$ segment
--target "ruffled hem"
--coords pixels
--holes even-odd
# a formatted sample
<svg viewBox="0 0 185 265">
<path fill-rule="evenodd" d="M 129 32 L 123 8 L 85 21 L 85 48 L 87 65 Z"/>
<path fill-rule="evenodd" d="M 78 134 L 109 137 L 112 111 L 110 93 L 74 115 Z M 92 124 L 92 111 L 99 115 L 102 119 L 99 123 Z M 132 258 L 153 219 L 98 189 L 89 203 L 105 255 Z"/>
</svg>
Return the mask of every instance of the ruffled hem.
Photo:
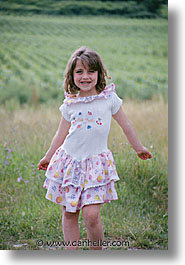
<svg viewBox="0 0 185 265">
<path fill-rule="evenodd" d="M 98 186 L 102 186 L 107 184 L 113 180 L 115 181 L 119 180 L 116 169 L 114 160 L 111 151 L 109 150 L 100 154 L 92 156 L 86 159 L 82 160 L 77 160 L 65 152 L 61 145 L 58 149 L 53 156 L 46 172 L 46 176 L 47 178 L 56 182 L 62 185 L 62 187 L 66 187 L 70 185 L 84 190 L 94 187 Z"/>
<path fill-rule="evenodd" d="M 46 179 L 44 183 L 44 188 L 46 188 L 47 189 L 46 198 L 47 199 L 60 205 L 62 205 L 66 207 L 66 211 L 69 212 L 75 212 L 80 209 L 86 205 L 97 204 L 102 204 L 110 202 L 112 200 L 116 200 L 118 199 L 116 191 L 114 184 L 114 180 L 109 183 L 103 186 L 91 188 L 90 188 L 82 192 L 80 188 L 75 188 L 74 186 L 62 187 L 62 185 L 54 181 L 47 179 Z"/>
<path fill-rule="evenodd" d="M 66 93 L 65 92 L 65 97 L 64 104 L 70 105 L 74 103 L 78 103 L 82 102 L 83 103 L 87 103 L 92 101 L 96 99 L 109 98 L 111 92 L 115 92 L 115 87 L 114 83 L 110 83 L 112 84 L 107 85 L 105 88 L 100 94 L 86 97 L 80 97 L 76 96 Z"/>
<path fill-rule="evenodd" d="M 57 149 L 57 150 L 53 156 L 46 172 L 46 179 L 44 183 L 44 186 L 47 190 L 46 198 L 58 204 L 66 206 L 66 211 L 75 212 L 84 206 L 90 204 L 101 204 L 113 200 L 117 200 L 117 195 L 114 184 L 115 181 L 119 180 L 116 169 L 114 160 L 110 149 L 97 155 L 92 156 L 83 160 L 76 160 L 70 155 L 66 153 L 62 146 Z"/>
</svg>

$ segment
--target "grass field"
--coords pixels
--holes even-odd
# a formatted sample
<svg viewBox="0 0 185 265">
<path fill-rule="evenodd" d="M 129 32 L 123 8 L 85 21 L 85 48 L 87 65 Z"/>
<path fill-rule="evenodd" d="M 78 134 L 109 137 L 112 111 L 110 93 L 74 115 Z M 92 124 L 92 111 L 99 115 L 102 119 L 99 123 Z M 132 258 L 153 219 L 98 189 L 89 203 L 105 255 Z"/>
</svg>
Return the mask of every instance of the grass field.
<svg viewBox="0 0 185 265">
<path fill-rule="evenodd" d="M 97 50 L 100 54 L 116 87 L 118 95 L 123 98 L 123 108 L 134 125 L 143 144 L 147 146 L 153 155 L 153 159 L 149 161 L 142 161 L 137 157 L 119 128 L 113 120 L 109 138 L 109 147 L 113 152 L 120 180 L 116 185 L 118 193 L 119 200 L 105 205 L 101 208 L 102 222 L 104 227 L 105 239 L 130 241 L 129 249 L 168 249 L 168 184 L 167 167 L 168 163 L 167 94 L 167 42 L 168 38 L 167 33 L 168 27 L 166 19 L 127 19 L 119 17 L 78 17 L 18 16 L 1 14 L 0 19 L 0 118 L 1 132 L 0 136 L 1 218 L 1 249 L 41 249 L 36 243 L 39 239 L 45 241 L 63 241 L 61 221 L 61 207 L 50 202 L 45 199 L 45 191 L 42 187 L 44 179 L 44 172 L 37 171 L 37 164 L 49 146 L 60 119 L 58 108 L 62 101 L 63 97 L 62 85 L 65 66 L 70 55 L 78 47 L 85 45 Z M 80 214 L 80 229 L 81 239 L 86 238 L 86 231 L 84 223 Z M 114 249 L 128 249 L 128 247 L 122 248 L 111 247 Z"/>
<path fill-rule="evenodd" d="M 102 58 L 110 76 L 112 77 L 112 81 L 116 83 L 118 95 L 125 98 L 144 99 L 151 99 L 154 97 L 162 97 L 167 101 L 167 84 L 168 80 L 167 73 L 168 39 L 168 27 L 167 20 L 163 19 L 127 19 L 120 17 L 62 17 L 34 16 L 29 17 L 19 16 L 12 16 L 0 15 L 0 62 L 1 66 L 0 71 L 0 104 L 9 104 L 13 101 L 14 106 L 16 101 L 22 104 L 24 103 L 37 104 L 37 102 L 47 102 L 53 100 L 61 101 L 62 96 L 61 89 L 63 81 L 63 77 L 66 64 L 72 52 L 79 47 L 84 45 L 92 48 L 99 52 Z"/>
<path fill-rule="evenodd" d="M 126 102 L 123 106 L 130 119 L 137 129 L 140 138 L 153 154 L 153 159 L 150 161 L 143 161 L 138 158 L 127 142 L 119 127 L 113 121 L 109 137 L 109 147 L 113 152 L 120 180 L 117 184 L 117 188 L 119 200 L 103 206 L 101 210 L 105 235 L 105 239 L 116 240 L 124 240 L 130 242 L 130 248 L 163 249 L 167 249 L 168 241 L 168 237 L 167 232 L 168 228 L 167 221 L 168 220 L 167 203 L 168 184 L 167 177 L 167 105 L 163 102 L 153 102 L 149 101 L 140 103 Z M 60 114 L 55 106 L 48 108 L 43 106 L 36 111 L 28 107 L 11 112 L 1 109 L 0 116 L 1 118 L 2 132 L 0 140 L 1 146 L 1 159 L 2 163 L 0 167 L 1 177 L 2 214 L 1 241 L 3 249 L 39 249 L 36 243 L 39 238 L 45 241 L 59 241 L 63 240 L 61 221 L 61 207 L 45 199 L 45 191 L 42 187 L 44 179 L 44 172 L 37 172 L 37 166 L 38 162 L 48 147 L 60 119 Z M 86 238 L 86 232 L 84 223 L 80 215 L 80 228 L 81 238 Z"/>
</svg>

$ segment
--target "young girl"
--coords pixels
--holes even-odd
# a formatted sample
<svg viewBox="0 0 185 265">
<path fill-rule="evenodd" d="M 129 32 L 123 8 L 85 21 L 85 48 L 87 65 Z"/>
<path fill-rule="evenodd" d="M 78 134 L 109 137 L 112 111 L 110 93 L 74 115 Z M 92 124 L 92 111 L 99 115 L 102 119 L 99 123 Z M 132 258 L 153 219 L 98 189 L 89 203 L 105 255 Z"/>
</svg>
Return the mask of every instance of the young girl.
<svg viewBox="0 0 185 265">
<path fill-rule="evenodd" d="M 63 103 L 59 108 L 62 114 L 62 118 L 57 131 L 53 139 L 50 147 L 46 154 L 39 162 L 38 169 L 46 170 L 46 179 L 43 186 L 47 189 L 46 198 L 51 201 L 63 206 L 63 215 L 62 222 L 63 226 L 64 240 L 72 242 L 79 240 L 79 231 L 78 220 L 80 209 L 82 209 L 82 214 L 87 230 L 87 236 L 90 242 L 103 240 L 103 232 L 100 215 L 100 205 L 107 202 L 118 199 L 115 187 L 114 182 L 119 180 L 111 151 L 107 148 L 107 141 L 111 123 L 111 116 L 116 120 L 123 130 L 133 148 L 139 157 L 144 160 L 152 158 L 151 153 L 142 145 L 137 136 L 134 128 L 121 108 L 122 100 L 116 95 L 114 83 L 106 86 L 105 76 L 109 78 L 102 62 L 99 56 L 96 52 L 85 47 L 81 47 L 80 49 L 76 50 L 69 60 L 66 71 L 64 84 L 65 92 L 65 99 Z M 91 246 L 91 249 L 101 249 L 101 246 Z M 67 248 L 72 249 L 78 248 L 72 245 Z"/>
</svg>

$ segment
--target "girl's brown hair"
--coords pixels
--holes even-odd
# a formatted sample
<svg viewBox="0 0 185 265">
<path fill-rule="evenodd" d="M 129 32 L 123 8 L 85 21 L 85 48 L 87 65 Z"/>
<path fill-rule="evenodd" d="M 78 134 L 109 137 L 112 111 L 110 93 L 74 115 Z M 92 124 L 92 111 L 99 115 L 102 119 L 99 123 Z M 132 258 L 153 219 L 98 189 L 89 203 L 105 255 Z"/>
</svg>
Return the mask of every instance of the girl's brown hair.
<svg viewBox="0 0 185 265">
<path fill-rule="evenodd" d="M 76 94 L 79 90 L 79 88 L 75 85 L 73 77 L 73 72 L 76 66 L 77 60 L 81 60 L 83 64 L 88 65 L 89 69 L 96 71 L 98 71 L 98 78 L 96 88 L 97 92 L 99 93 L 103 91 L 106 85 L 106 82 L 105 77 L 110 78 L 107 74 L 107 72 L 99 55 L 94 51 L 86 47 L 81 47 L 74 52 L 68 62 L 66 69 L 65 77 L 64 82 L 64 88 L 67 93 L 72 94 Z"/>
</svg>

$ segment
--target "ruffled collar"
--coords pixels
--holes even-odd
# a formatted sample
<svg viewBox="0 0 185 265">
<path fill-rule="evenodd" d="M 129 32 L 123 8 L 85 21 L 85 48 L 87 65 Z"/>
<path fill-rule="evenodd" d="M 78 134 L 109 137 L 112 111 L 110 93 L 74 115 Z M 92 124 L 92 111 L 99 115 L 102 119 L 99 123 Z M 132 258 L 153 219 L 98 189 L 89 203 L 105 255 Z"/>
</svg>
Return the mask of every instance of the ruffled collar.
<svg viewBox="0 0 185 265">
<path fill-rule="evenodd" d="M 111 93 L 114 92 L 115 92 L 115 87 L 114 83 L 110 83 L 112 84 L 107 85 L 103 91 L 99 94 L 98 95 L 94 95 L 86 97 L 80 97 L 76 95 L 75 96 L 67 93 L 65 93 L 65 98 L 64 103 L 68 105 L 76 103 L 82 103 L 80 102 L 86 103 L 90 102 L 96 99 L 100 99 L 105 98 L 105 99 L 109 98 Z"/>
</svg>

